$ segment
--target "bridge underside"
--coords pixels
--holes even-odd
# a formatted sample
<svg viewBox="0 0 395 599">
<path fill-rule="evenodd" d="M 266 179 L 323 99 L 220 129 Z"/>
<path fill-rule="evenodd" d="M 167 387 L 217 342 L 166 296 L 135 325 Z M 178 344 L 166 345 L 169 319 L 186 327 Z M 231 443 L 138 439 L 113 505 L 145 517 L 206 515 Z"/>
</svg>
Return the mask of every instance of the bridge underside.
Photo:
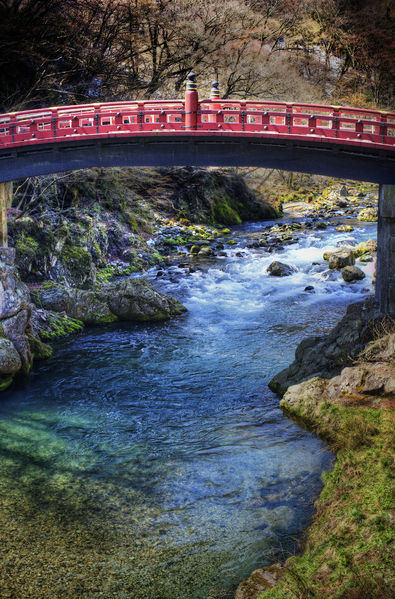
<svg viewBox="0 0 395 599">
<path fill-rule="evenodd" d="M 253 166 L 309 173 L 386 184 L 395 184 L 395 160 L 390 150 L 380 150 L 363 147 L 310 140 L 283 140 L 267 137 L 213 136 L 194 134 L 135 137 L 90 139 L 86 141 L 71 141 L 26 146 L 11 150 L 0 149 L 0 182 L 27 177 L 94 167 L 160 166 L 164 167 L 179 166 Z"/>
</svg>

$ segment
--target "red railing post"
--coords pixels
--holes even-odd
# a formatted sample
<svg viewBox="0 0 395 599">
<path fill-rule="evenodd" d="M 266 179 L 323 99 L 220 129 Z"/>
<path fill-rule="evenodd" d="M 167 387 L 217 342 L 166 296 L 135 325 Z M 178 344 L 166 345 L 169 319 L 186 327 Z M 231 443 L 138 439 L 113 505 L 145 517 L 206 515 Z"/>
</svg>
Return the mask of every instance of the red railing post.
<svg viewBox="0 0 395 599">
<path fill-rule="evenodd" d="M 196 80 L 196 75 L 193 73 L 189 73 L 187 80 L 185 96 L 185 130 L 196 130 L 197 126 L 198 106 L 198 94 Z"/>
<path fill-rule="evenodd" d="M 380 120 L 381 136 L 381 140 L 383 144 L 384 144 L 386 140 L 387 128 L 387 115 L 382 113 L 381 116 Z"/>
<path fill-rule="evenodd" d="M 334 108 L 333 111 L 332 125 L 332 129 L 334 133 L 334 137 L 336 138 L 338 137 L 339 125 L 340 112 L 338 108 Z"/>
</svg>

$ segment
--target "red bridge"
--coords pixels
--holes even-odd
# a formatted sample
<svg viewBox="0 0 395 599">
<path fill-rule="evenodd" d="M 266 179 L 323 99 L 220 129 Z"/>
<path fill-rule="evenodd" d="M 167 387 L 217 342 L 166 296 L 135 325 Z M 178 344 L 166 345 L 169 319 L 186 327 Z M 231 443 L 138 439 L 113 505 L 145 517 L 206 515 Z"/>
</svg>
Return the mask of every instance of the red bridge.
<svg viewBox="0 0 395 599">
<path fill-rule="evenodd" d="M 8 181 L 16 178 L 95 166 L 161 166 L 183 165 L 206 166 L 259 166 L 323 174 L 384 183 L 393 183 L 395 175 L 395 114 L 354 108 L 297 103 L 221 100 L 215 84 L 210 99 L 199 101 L 194 77 L 191 73 L 184 100 L 136 101 L 66 106 L 24 111 L 0 115 L 0 181 Z"/>
<path fill-rule="evenodd" d="M 209 99 L 199 101 L 194 74 L 189 74 L 184 99 L 117 102 L 55 107 L 4 114 L 0 114 L 0 246 L 6 244 L 6 198 L 12 193 L 10 184 L 1 184 L 19 178 L 93 167 L 128 166 L 257 166 L 312 173 L 382 183 L 380 210 L 386 211 L 379 218 L 379 238 L 386 220 L 389 236 L 384 249 L 389 255 L 380 264 L 388 263 L 385 288 L 386 302 L 395 312 L 395 276 L 394 263 L 395 241 L 395 200 L 392 186 L 395 182 L 395 113 L 346 107 L 298 103 L 222 100 L 215 82 Z M 379 265 L 378 279 L 383 268 Z M 388 198 L 384 199 L 385 187 Z"/>
</svg>

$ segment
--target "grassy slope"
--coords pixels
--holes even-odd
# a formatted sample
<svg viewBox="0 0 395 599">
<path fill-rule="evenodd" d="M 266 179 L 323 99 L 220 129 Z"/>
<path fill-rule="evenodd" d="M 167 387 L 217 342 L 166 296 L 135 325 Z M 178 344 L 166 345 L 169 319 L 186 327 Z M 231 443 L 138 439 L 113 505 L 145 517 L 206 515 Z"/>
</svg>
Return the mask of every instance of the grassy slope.
<svg viewBox="0 0 395 599">
<path fill-rule="evenodd" d="M 288 413 L 310 426 L 317 433 L 327 439 L 332 449 L 337 450 L 337 460 L 332 471 L 324 475 L 324 487 L 316 504 L 316 515 L 310 528 L 303 555 L 288 559 L 285 576 L 276 587 L 261 594 L 259 599 L 388 599 L 393 596 L 394 583 L 393 572 L 393 507 L 393 460 L 394 438 L 393 415 L 389 410 L 381 409 L 345 407 L 322 401 L 318 403 L 309 401 L 308 397 L 301 399 L 299 406 L 290 410 L 285 397 L 280 404 Z"/>
</svg>

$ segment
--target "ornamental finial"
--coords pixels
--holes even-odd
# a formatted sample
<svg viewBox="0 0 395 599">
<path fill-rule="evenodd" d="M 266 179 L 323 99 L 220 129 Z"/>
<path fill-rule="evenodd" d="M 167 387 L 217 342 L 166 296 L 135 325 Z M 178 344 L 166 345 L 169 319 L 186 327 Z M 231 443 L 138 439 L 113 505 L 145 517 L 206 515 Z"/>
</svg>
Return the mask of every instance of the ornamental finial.
<svg viewBox="0 0 395 599">
<path fill-rule="evenodd" d="M 220 83 L 216 80 L 212 82 L 212 86 L 210 95 L 210 99 L 213 100 L 220 99 L 219 84 Z"/>
<path fill-rule="evenodd" d="M 187 91 L 195 91 L 197 90 L 196 75 L 195 73 L 191 72 L 187 75 L 186 90 Z"/>
</svg>

